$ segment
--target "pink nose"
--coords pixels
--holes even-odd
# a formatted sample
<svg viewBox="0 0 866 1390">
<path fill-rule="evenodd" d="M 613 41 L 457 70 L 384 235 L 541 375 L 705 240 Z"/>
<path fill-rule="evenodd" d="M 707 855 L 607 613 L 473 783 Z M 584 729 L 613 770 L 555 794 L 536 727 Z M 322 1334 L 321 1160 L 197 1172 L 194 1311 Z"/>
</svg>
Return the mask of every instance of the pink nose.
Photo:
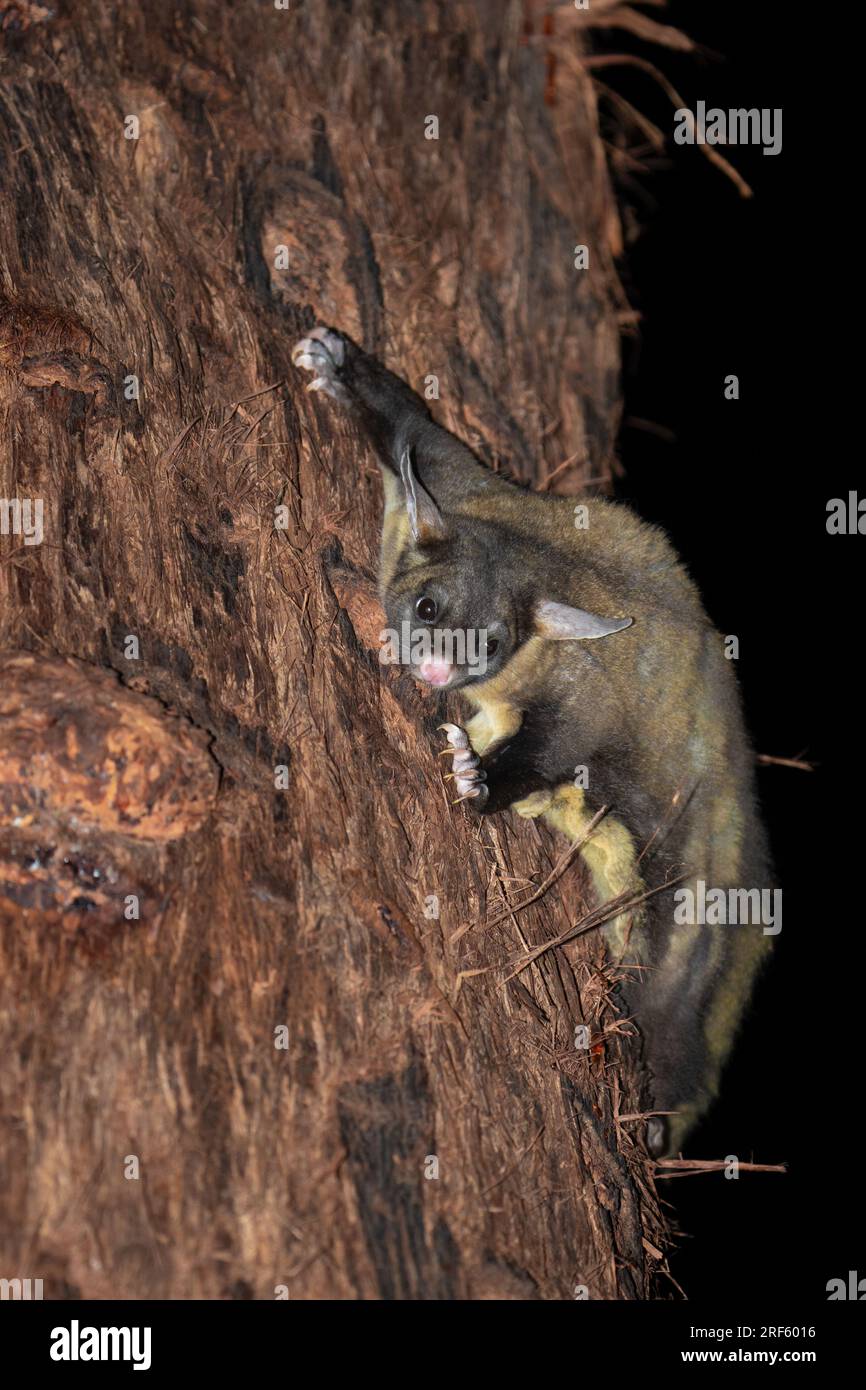
<svg viewBox="0 0 866 1390">
<path fill-rule="evenodd" d="M 442 686 L 447 684 L 453 672 L 453 668 L 451 664 L 442 660 L 429 659 L 421 662 L 418 669 L 421 679 L 434 686 Z"/>
</svg>

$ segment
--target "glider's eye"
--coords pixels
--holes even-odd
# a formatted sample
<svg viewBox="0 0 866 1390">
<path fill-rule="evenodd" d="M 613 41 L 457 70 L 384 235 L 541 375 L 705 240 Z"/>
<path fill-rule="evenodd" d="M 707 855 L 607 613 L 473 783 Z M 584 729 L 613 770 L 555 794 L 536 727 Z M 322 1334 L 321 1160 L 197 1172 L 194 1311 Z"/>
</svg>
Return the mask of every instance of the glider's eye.
<svg viewBox="0 0 866 1390">
<path fill-rule="evenodd" d="M 436 602 L 431 597 L 423 597 L 417 600 L 415 610 L 417 615 L 421 621 L 428 623 L 435 621 L 438 611 Z"/>
<path fill-rule="evenodd" d="M 486 647 L 486 654 L 488 658 L 494 656 L 499 646 L 498 639 L 493 638 L 487 640 Z"/>
</svg>

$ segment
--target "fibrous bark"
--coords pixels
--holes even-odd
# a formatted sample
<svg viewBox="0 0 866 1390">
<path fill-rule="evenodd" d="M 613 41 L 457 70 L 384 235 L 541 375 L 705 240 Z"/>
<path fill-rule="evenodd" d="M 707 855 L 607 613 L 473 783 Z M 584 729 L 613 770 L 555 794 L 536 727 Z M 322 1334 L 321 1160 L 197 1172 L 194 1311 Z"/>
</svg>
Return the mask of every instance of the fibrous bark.
<svg viewBox="0 0 866 1390">
<path fill-rule="evenodd" d="M 610 475 L 618 417 L 617 229 L 588 79 L 572 64 L 552 96 L 536 7 L 493 0 L 227 6 L 217 0 L 43 9 L 20 1 L 4 7 L 0 73 L 0 407 L 3 445 L 0 499 L 41 499 L 45 537 L 31 545 L 9 525 L 0 539 L 0 866 L 2 1091 L 0 1273 L 44 1278 L 46 1296 L 202 1297 L 395 1298 L 635 1298 L 650 1294 L 661 1226 L 632 1119 L 639 1106 L 636 1047 L 618 1021 L 601 939 L 592 932 L 505 982 L 516 955 L 558 934 L 584 907 L 577 860 L 524 912 L 515 906 L 546 880 L 566 846 L 510 814 L 481 823 L 450 803 L 436 756 L 448 703 L 377 660 L 380 617 L 372 587 L 381 500 L 377 471 L 348 424 L 306 392 L 288 363 L 291 344 L 314 321 L 335 322 L 422 390 L 438 378 L 437 416 L 488 460 L 536 482 L 568 489 Z M 590 246 L 590 270 L 574 269 L 577 244 Z"/>
</svg>

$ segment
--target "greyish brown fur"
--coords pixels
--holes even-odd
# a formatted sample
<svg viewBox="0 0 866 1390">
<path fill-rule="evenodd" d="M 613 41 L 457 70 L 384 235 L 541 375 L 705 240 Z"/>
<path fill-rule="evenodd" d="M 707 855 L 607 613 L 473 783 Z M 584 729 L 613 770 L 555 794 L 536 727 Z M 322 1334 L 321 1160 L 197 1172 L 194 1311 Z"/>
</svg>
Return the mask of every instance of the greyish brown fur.
<svg viewBox="0 0 866 1390">
<path fill-rule="evenodd" d="M 768 888 L 768 851 L 755 800 L 753 754 L 745 733 L 736 679 L 694 585 L 664 535 L 623 506 L 595 498 L 582 502 L 524 491 L 486 468 L 457 439 L 433 423 L 424 404 L 410 388 L 334 330 L 317 329 L 295 348 L 294 361 L 315 373 L 312 384 L 352 409 L 376 448 L 383 467 L 386 499 L 380 573 L 382 599 L 392 628 L 486 632 L 491 654 L 485 671 L 455 663 L 447 687 L 459 687 L 476 711 L 463 731 L 448 725 L 458 789 L 481 815 L 513 807 L 520 815 L 541 816 L 573 840 L 582 836 L 598 807 L 612 808 L 582 848 L 601 902 L 625 892 L 635 896 L 685 876 L 677 887 L 694 887 L 699 879 L 717 890 Z M 615 919 L 606 930 L 611 951 L 620 961 L 641 966 L 624 993 L 642 1031 L 654 1110 L 676 1112 L 667 1130 L 657 1122 L 648 1130 L 652 1150 L 676 1149 L 711 1100 L 770 939 L 759 925 L 677 925 L 672 885 Z M 435 616 L 421 622 L 418 608 Z"/>
</svg>

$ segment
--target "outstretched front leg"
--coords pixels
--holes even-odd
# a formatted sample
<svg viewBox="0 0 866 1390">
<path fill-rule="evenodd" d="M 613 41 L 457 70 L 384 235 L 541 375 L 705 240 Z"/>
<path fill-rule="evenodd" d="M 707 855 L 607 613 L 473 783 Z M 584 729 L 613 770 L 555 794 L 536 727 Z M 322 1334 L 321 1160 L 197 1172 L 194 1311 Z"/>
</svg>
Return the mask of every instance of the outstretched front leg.
<svg viewBox="0 0 866 1390">
<path fill-rule="evenodd" d="M 292 352 L 292 361 L 297 367 L 314 373 L 307 390 L 324 392 L 357 415 L 384 464 L 393 471 L 399 471 L 399 461 L 403 452 L 417 443 L 417 435 L 424 425 L 432 425 L 428 410 L 419 396 L 404 382 L 367 354 L 347 336 L 331 328 L 318 325 L 296 344 Z"/>
<path fill-rule="evenodd" d="M 314 374 L 306 389 L 324 392 L 353 413 L 368 436 L 385 468 L 400 476 L 402 462 L 407 451 L 417 454 L 423 482 L 431 470 L 440 474 L 444 465 L 450 470 L 481 469 L 481 465 L 462 443 L 433 421 L 425 403 L 408 384 L 392 373 L 344 334 L 326 326 L 317 326 L 297 343 L 292 352 L 293 365 Z"/>
</svg>

